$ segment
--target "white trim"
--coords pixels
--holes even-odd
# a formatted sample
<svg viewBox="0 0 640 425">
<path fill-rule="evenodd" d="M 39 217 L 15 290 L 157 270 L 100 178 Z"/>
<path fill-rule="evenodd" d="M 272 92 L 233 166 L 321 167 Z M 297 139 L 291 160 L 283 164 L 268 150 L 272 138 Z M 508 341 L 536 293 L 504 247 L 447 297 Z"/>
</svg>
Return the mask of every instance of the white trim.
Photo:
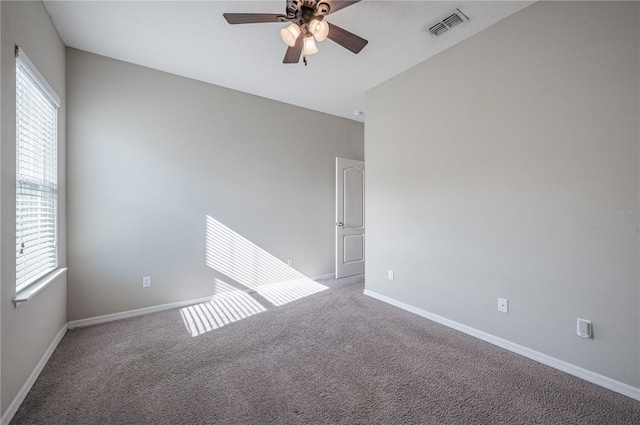
<svg viewBox="0 0 640 425">
<path fill-rule="evenodd" d="M 60 268 L 53 271 L 46 275 L 38 281 L 19 291 L 18 292 L 13 300 L 14 306 L 17 306 L 21 303 L 27 302 L 40 292 L 46 287 L 54 281 L 60 276 L 64 274 L 68 270 L 65 266 L 65 268 Z"/>
<path fill-rule="evenodd" d="M 47 81 L 34 65 L 22 49 L 18 46 L 16 46 L 16 59 L 19 59 L 33 75 L 43 90 L 58 109 L 61 105 L 60 98 Z"/>
<path fill-rule="evenodd" d="M 157 312 L 183 307 L 210 301 L 212 296 L 208 296 L 202 298 L 183 301 L 164 304 L 137 309 L 116 313 L 99 316 L 83 319 L 71 321 L 68 322 L 69 329 L 73 329 L 78 327 L 82 327 L 109 322 L 129 318 L 140 316 Z"/>
<path fill-rule="evenodd" d="M 164 304 L 137 309 L 83 319 L 71 321 L 68 322 L 69 329 L 88 326 L 98 324 L 149 314 L 153 313 L 197 304 L 210 301 L 215 294 L 201 298 Z M 327 278 L 333 278 L 333 273 L 312 278 L 313 281 Z M 255 293 L 256 289 L 248 288 L 241 291 L 248 293 Z"/>
<path fill-rule="evenodd" d="M 313 277 L 310 278 L 310 279 L 315 281 L 322 280 L 331 279 L 335 277 L 335 274 L 333 273 L 329 273 L 331 274 L 326 274 Z"/>
<path fill-rule="evenodd" d="M 64 336 L 68 329 L 67 323 L 60 330 L 51 343 L 22 387 L 13 400 L 0 420 L 0 424 L 4 425 L 8 425 L 40 374 L 51 356 Z"/>
<path fill-rule="evenodd" d="M 443 325 L 485 341 L 505 349 L 590 382 L 634 399 L 640 401 L 640 389 L 594 372 L 509 341 L 429 312 L 366 289 L 365 288 L 364 294 Z"/>
</svg>

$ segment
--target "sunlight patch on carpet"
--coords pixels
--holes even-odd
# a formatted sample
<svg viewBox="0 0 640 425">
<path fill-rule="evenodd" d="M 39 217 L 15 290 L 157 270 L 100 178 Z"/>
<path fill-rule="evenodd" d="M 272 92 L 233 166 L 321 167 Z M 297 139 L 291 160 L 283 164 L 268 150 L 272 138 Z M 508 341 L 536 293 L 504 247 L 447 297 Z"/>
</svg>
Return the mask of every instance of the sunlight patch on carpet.
<svg viewBox="0 0 640 425">
<path fill-rule="evenodd" d="M 240 290 L 236 290 L 213 296 L 210 301 L 186 307 L 180 309 L 180 313 L 186 328 L 189 333 L 193 337 L 206 333 L 232 323 L 265 311 L 267 309 L 248 294 Z"/>
</svg>

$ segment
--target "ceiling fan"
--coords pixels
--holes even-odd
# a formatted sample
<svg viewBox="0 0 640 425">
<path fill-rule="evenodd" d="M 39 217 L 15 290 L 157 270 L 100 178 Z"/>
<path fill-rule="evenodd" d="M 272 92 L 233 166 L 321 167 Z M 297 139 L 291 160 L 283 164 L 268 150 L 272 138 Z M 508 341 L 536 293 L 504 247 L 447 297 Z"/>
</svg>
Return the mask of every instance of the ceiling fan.
<svg viewBox="0 0 640 425">
<path fill-rule="evenodd" d="M 229 24 L 269 23 L 292 22 L 289 26 L 281 30 L 281 36 L 284 42 L 289 46 L 284 57 L 283 63 L 298 63 L 301 55 L 306 66 L 306 57 L 318 52 L 315 42 L 320 42 L 327 38 L 357 54 L 367 45 L 368 41 L 354 34 L 335 25 L 324 21 L 325 16 L 338 11 L 361 0 L 286 0 L 286 14 L 242 13 L 224 13 L 223 15 Z"/>
</svg>

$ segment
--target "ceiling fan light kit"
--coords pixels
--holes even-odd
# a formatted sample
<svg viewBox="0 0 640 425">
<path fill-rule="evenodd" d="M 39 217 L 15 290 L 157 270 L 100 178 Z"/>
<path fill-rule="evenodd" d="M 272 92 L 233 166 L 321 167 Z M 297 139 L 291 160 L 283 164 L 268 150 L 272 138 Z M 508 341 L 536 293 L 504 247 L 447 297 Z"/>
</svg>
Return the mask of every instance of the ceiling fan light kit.
<svg viewBox="0 0 640 425">
<path fill-rule="evenodd" d="M 282 40 L 289 46 L 291 47 L 295 46 L 296 41 L 302 32 L 300 28 L 297 24 L 293 23 L 286 28 L 283 28 L 280 32 Z"/>
<path fill-rule="evenodd" d="M 308 56 L 317 53 L 318 51 L 317 47 L 315 43 L 314 38 L 313 36 L 307 36 L 304 38 L 303 47 L 303 54 L 304 56 Z"/>
<path fill-rule="evenodd" d="M 282 39 L 288 47 L 283 63 L 298 63 L 302 54 L 305 58 L 304 62 L 306 66 L 306 57 L 318 52 L 315 42 L 321 42 L 327 38 L 357 54 L 367 45 L 368 41 L 356 35 L 337 26 L 324 21 L 325 16 L 356 3 L 361 0 L 287 0 L 286 7 L 286 14 L 242 13 L 224 13 L 223 15 L 229 24 L 265 23 L 274 22 L 292 22 L 285 28 L 281 29 L 280 34 Z"/>
<path fill-rule="evenodd" d="M 313 19 L 309 24 L 309 30 L 313 35 L 316 41 L 320 42 L 324 41 L 327 37 L 329 32 L 329 25 L 326 21 L 322 21 L 317 19 Z"/>
</svg>

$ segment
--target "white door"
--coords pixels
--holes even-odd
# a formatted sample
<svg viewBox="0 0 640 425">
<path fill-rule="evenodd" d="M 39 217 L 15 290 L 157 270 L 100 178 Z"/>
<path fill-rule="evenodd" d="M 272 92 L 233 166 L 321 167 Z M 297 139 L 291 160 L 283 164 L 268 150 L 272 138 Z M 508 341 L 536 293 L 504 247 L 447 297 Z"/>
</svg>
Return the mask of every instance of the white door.
<svg viewBox="0 0 640 425">
<path fill-rule="evenodd" d="M 365 230 L 364 213 L 364 161 L 336 158 L 336 259 L 335 276 L 339 278 L 364 273 L 365 258 L 364 245 Z"/>
</svg>

